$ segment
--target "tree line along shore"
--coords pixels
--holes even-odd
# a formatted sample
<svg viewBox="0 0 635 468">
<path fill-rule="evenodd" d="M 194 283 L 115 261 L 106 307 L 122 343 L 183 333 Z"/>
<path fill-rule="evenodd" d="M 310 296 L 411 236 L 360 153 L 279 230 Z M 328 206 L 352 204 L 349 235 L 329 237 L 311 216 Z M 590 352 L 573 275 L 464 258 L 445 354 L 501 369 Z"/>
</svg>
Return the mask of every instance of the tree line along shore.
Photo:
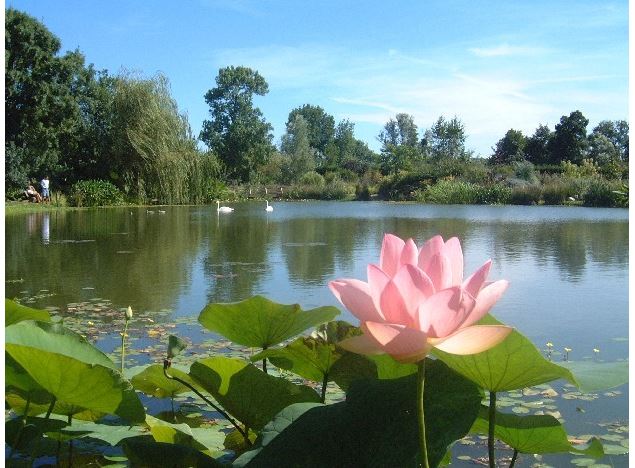
<svg viewBox="0 0 635 468">
<path fill-rule="evenodd" d="M 290 110 L 284 135 L 276 146 L 273 141 L 273 128 L 252 100 L 269 92 L 267 80 L 255 70 L 242 66 L 228 66 L 219 70 L 214 84 L 204 96 L 210 112 L 199 135 L 194 134 L 187 119 L 171 96 L 168 78 L 160 74 L 149 77 L 126 71 L 114 75 L 87 63 L 79 49 L 61 54 L 61 41 L 40 21 L 11 7 L 5 10 L 5 131 L 5 200 L 23 200 L 26 187 L 46 175 L 50 175 L 53 206 L 86 206 L 128 204 L 206 204 L 218 199 L 233 200 L 256 198 L 347 200 L 400 200 L 446 204 L 581 204 L 588 206 L 624 207 L 628 205 L 628 123 L 623 120 L 605 120 L 590 129 L 588 120 L 579 109 L 563 115 L 553 129 L 539 123 L 531 136 L 510 128 L 483 158 L 466 147 L 466 129 L 459 117 L 441 116 L 427 128 L 418 128 L 413 116 L 402 112 L 389 119 L 377 137 L 382 146 L 377 153 L 355 136 L 355 124 L 346 119 L 338 122 L 322 107 L 308 103 Z"/>
</svg>

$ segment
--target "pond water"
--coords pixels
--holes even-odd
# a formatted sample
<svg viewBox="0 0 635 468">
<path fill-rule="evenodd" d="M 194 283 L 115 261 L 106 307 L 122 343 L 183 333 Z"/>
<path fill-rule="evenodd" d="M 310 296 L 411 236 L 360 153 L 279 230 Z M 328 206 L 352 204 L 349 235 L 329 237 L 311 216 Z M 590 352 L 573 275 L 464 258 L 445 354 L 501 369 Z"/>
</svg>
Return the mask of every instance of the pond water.
<svg viewBox="0 0 635 468">
<path fill-rule="evenodd" d="M 31 306 L 66 309 L 69 304 L 105 299 L 116 309 L 128 307 L 156 316 L 156 322 L 168 323 L 197 316 L 207 303 L 239 301 L 260 293 L 280 303 L 298 303 L 304 308 L 339 304 L 326 287 L 329 280 L 344 277 L 365 279 L 366 264 L 377 262 L 383 234 L 389 232 L 421 242 L 436 234 L 461 238 L 468 275 L 490 257 L 493 262 L 489 279 L 508 279 L 511 285 L 492 312 L 498 319 L 517 328 L 543 350 L 547 342 L 554 343 L 554 359 L 561 359 L 564 347 L 571 348 L 570 359 L 600 359 L 610 361 L 628 358 L 628 210 L 563 207 L 432 206 L 402 203 L 364 202 L 275 202 L 273 212 L 264 212 L 264 202 L 231 203 L 235 210 L 232 214 L 217 213 L 215 207 L 112 208 L 5 216 L 5 259 L 6 297 L 28 300 Z M 590 403 L 565 419 L 579 433 L 594 433 L 590 427 L 578 426 L 594 422 L 627 421 L 627 386 L 621 387 L 619 396 Z M 104 349 L 114 346 L 112 336 L 99 338 Z M 343 309 L 340 319 L 358 323 Z M 192 341 L 197 339 L 196 327 L 188 328 Z"/>
</svg>

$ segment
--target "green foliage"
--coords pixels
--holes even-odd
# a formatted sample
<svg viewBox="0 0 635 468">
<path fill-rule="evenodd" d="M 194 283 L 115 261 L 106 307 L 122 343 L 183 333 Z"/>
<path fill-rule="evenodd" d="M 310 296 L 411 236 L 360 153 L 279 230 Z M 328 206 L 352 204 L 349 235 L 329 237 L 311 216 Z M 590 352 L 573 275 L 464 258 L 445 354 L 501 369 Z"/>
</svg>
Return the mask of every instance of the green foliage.
<svg viewBox="0 0 635 468">
<path fill-rule="evenodd" d="M 71 187 L 70 202 L 72 206 L 87 207 L 115 205 L 124 204 L 123 195 L 116 186 L 110 182 L 101 180 L 87 180 L 78 182 Z"/>
<path fill-rule="evenodd" d="M 621 193 L 622 185 L 618 183 L 601 180 L 593 180 L 590 184 L 586 192 L 583 197 L 584 205 L 594 207 L 623 207 L 627 206 L 627 199 Z"/>
<path fill-rule="evenodd" d="M 347 362 L 338 368 L 338 364 L 342 358 L 353 354 L 336 347 L 336 343 L 347 337 L 356 335 L 360 333 L 359 329 L 345 322 L 338 321 L 321 325 L 310 337 L 300 337 L 282 348 L 268 349 L 261 352 L 251 358 L 252 361 L 267 359 L 275 366 L 292 372 L 304 378 L 320 383 L 330 380 L 339 381 L 348 381 L 347 375 L 351 370 L 351 363 Z"/>
<path fill-rule="evenodd" d="M 71 405 L 70 414 L 81 413 L 84 409 L 109 414 L 115 414 L 134 423 L 143 421 L 145 417 L 143 407 L 131 386 L 115 369 L 114 363 L 80 336 L 58 325 L 27 321 L 14 324 L 5 328 L 5 350 L 29 375 L 37 383 L 59 401 Z"/>
<path fill-rule="evenodd" d="M 260 296 L 256 296 L 240 302 L 211 304 L 205 307 L 199 315 L 199 322 L 206 328 L 242 345 L 266 349 L 298 334 L 309 328 L 333 319 L 340 312 L 334 307 L 321 307 L 309 310 L 303 311 L 298 304 L 288 305 L 279 304 Z"/>
<path fill-rule="evenodd" d="M 495 436 L 519 452 L 531 454 L 548 453 L 576 453 L 589 455 L 599 459 L 605 454 L 598 439 L 592 438 L 590 444 L 586 447 L 576 447 L 569 442 L 565 429 L 557 419 L 549 415 L 537 415 L 521 416 L 496 412 Z M 488 435 L 489 426 L 488 417 L 488 409 L 483 407 L 470 432 Z"/>
<path fill-rule="evenodd" d="M 384 178 L 381 182 L 378 190 L 379 196 L 383 199 L 399 201 L 400 200 L 413 200 L 418 192 L 426 187 L 431 181 L 431 176 L 429 173 L 421 172 L 415 173 L 404 173 Z"/>
<path fill-rule="evenodd" d="M 190 369 L 190 376 L 217 400 L 227 411 L 249 427 L 259 431 L 280 411 L 290 404 L 302 402 L 319 402 L 319 395 L 310 387 L 293 384 L 285 379 L 266 374 L 252 365 L 238 359 L 222 357 L 213 357 L 200 360 L 193 363 Z"/>
<path fill-rule="evenodd" d="M 499 184 L 479 185 L 467 182 L 447 180 L 442 180 L 428 187 L 420 195 L 420 200 L 427 203 L 444 204 L 501 204 L 506 203 L 510 200 L 512 189 Z"/>
<path fill-rule="evenodd" d="M 128 439 L 123 444 L 123 448 L 126 455 L 132 464 L 139 467 L 168 466 L 176 468 L 187 468 L 191 467 L 204 468 L 216 468 L 225 466 L 213 458 L 208 456 L 193 448 L 186 446 L 163 442 L 155 442 L 144 439 Z"/>
<path fill-rule="evenodd" d="M 312 185 L 318 187 L 325 187 L 325 180 L 323 176 L 315 171 L 310 171 L 312 172 L 307 172 L 300 177 L 299 183 L 303 185 Z"/>
<path fill-rule="evenodd" d="M 510 196 L 509 203 L 517 205 L 535 205 L 539 203 L 541 199 L 542 195 L 542 190 L 539 185 L 529 184 L 524 184 L 513 188 Z"/>
<path fill-rule="evenodd" d="M 315 150 L 319 165 L 323 165 L 327 147 L 333 142 L 335 135 L 335 121 L 333 117 L 325 112 L 320 106 L 306 104 L 301 107 L 293 109 L 289 114 L 287 122 L 287 128 L 293 122 L 297 116 L 302 116 L 308 125 L 308 130 L 309 146 Z"/>
<path fill-rule="evenodd" d="M 5 327 L 25 320 L 34 320 L 48 322 L 51 320 L 49 312 L 45 310 L 39 310 L 24 306 L 16 302 L 9 299 L 5 299 Z"/>
<path fill-rule="evenodd" d="M 335 177 L 324 184 L 318 180 L 318 184 L 298 184 L 291 186 L 286 194 L 286 198 L 295 199 L 336 200 L 342 200 L 351 198 L 354 193 L 354 186 L 345 182 L 338 177 Z"/>
<path fill-rule="evenodd" d="M 176 395 L 190 391 L 188 387 L 174 380 L 168 379 L 164 374 L 163 365 L 156 364 L 147 367 L 142 371 L 132 377 L 131 382 L 134 388 L 150 396 L 161 398 L 175 397 Z M 194 385 L 194 383 L 187 373 L 171 367 L 169 371 L 169 374 Z"/>
<path fill-rule="evenodd" d="M 417 466 L 418 440 L 416 401 L 416 374 L 395 379 L 383 380 L 358 380 L 347 392 L 346 401 L 325 406 L 305 404 L 292 405 L 284 410 L 264 428 L 253 451 L 247 452 L 234 462 L 234 466 L 264 467 L 269 466 Z M 480 394 L 476 386 L 453 372 L 439 361 L 428 360 L 426 364 L 426 379 L 424 397 L 430 466 L 437 466 L 444 456 L 449 445 L 467 433 L 479 410 Z"/>
<path fill-rule="evenodd" d="M 525 157 L 524 151 L 527 144 L 527 140 L 520 130 L 509 129 L 501 140 L 498 141 L 494 149 L 494 153 L 491 157 L 491 161 L 498 164 L 504 164 L 516 161 L 523 161 Z"/>
<path fill-rule="evenodd" d="M 424 152 L 431 157 L 435 159 L 465 159 L 468 155 L 465 149 L 465 141 L 466 137 L 464 124 L 455 115 L 451 120 L 447 120 L 441 115 L 430 129 L 425 132 L 423 144 Z"/>
<path fill-rule="evenodd" d="M 253 95 L 265 95 L 268 91 L 268 86 L 265 80 L 258 72 L 245 67 L 229 67 L 220 69 L 216 81 L 216 87 L 209 90 L 204 97 L 210 108 L 211 120 L 204 120 L 200 138 L 210 149 L 216 153 L 229 172 L 230 176 L 240 181 L 247 182 L 253 179 L 258 168 L 266 163 L 273 152 L 271 125 L 265 121 L 260 110 L 253 106 Z"/>
<path fill-rule="evenodd" d="M 282 138 L 282 151 L 286 153 L 288 160 L 285 175 L 286 182 L 295 182 L 305 173 L 313 171 L 316 165 L 315 156 L 315 151 L 310 145 L 308 124 L 302 115 L 297 114 L 292 122 L 287 124 L 287 132 Z"/>
<path fill-rule="evenodd" d="M 548 361 L 530 340 L 514 329 L 511 334 L 501 343 L 481 353 L 470 355 L 457 355 L 446 353 L 435 348 L 432 353 L 451 368 L 490 392 L 508 391 L 532 386 L 562 378 L 567 379 L 583 391 L 589 392 L 622 384 L 628 380 L 627 363 L 617 363 L 606 365 L 598 363 L 587 363 L 577 372 L 571 368 Z M 479 324 L 501 324 L 488 314 Z"/>
<path fill-rule="evenodd" d="M 552 138 L 548 141 L 547 148 L 550 162 L 557 163 L 564 161 L 569 161 L 575 163 L 581 163 L 588 145 L 586 129 L 589 121 L 583 115 L 580 111 L 576 110 L 568 116 L 562 116 L 559 123 L 555 127 L 555 131 Z"/>
</svg>

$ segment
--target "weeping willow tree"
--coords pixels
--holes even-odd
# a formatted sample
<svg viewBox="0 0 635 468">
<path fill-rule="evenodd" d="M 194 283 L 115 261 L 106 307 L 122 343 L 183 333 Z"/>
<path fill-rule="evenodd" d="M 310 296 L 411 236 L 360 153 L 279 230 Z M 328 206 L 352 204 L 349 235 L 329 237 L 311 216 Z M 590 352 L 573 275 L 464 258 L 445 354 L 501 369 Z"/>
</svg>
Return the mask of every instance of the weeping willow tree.
<svg viewBox="0 0 635 468">
<path fill-rule="evenodd" d="M 148 79 L 137 78 L 128 73 L 120 76 L 116 83 L 113 110 L 116 117 L 113 123 L 113 172 L 111 176 L 128 195 L 135 197 L 141 202 L 155 201 L 167 204 L 206 203 L 206 188 L 219 174 L 219 165 L 216 157 L 210 153 L 201 153 L 198 149 L 186 116 L 179 113 L 176 103 L 171 96 L 168 79 L 160 74 Z"/>
</svg>

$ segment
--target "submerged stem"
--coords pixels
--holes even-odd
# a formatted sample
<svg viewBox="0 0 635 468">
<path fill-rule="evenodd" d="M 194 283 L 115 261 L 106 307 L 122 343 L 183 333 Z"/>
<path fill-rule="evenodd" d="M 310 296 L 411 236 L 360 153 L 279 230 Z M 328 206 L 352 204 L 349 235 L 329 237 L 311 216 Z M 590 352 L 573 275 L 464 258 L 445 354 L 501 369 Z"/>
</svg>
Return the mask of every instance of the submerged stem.
<svg viewBox="0 0 635 468">
<path fill-rule="evenodd" d="M 494 445 L 495 439 L 494 434 L 495 436 L 496 412 L 496 392 L 490 392 L 489 395 L 490 396 L 489 403 L 489 416 L 488 439 L 488 444 L 489 468 L 495 468 L 496 464 L 495 455 L 495 450 Z"/>
<path fill-rule="evenodd" d="M 418 412 L 419 439 L 421 462 L 422 468 L 429 468 L 427 449 L 425 425 L 424 408 L 424 395 L 425 373 L 425 358 L 418 362 L 417 396 Z"/>
</svg>

